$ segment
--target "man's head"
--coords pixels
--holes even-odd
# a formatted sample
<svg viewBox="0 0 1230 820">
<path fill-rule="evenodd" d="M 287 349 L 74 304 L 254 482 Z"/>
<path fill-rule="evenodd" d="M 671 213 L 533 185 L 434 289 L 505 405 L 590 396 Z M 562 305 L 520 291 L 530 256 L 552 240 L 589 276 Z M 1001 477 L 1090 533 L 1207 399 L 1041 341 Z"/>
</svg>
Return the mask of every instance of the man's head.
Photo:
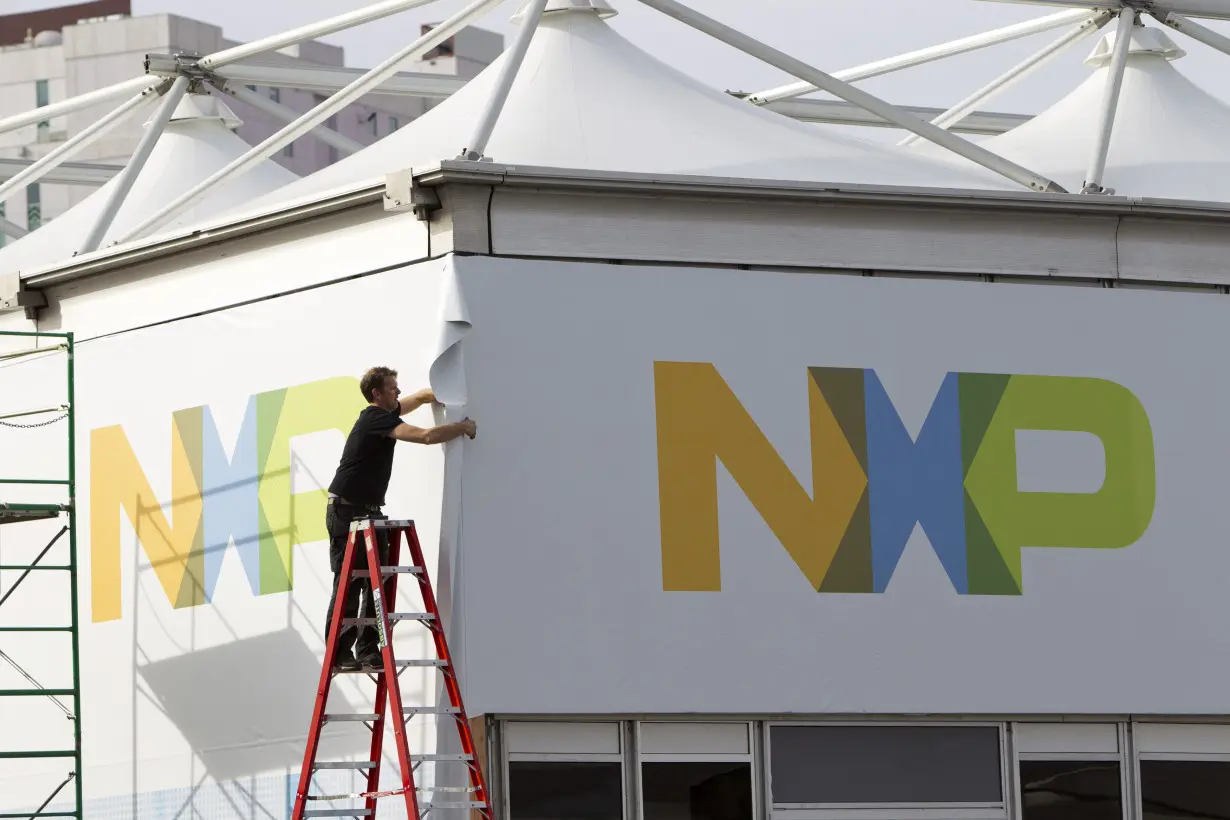
<svg viewBox="0 0 1230 820">
<path fill-rule="evenodd" d="M 397 380 L 397 371 L 384 367 L 373 367 L 366 372 L 360 381 L 360 389 L 365 399 L 370 403 L 389 411 L 398 409 L 400 392 Z"/>
</svg>

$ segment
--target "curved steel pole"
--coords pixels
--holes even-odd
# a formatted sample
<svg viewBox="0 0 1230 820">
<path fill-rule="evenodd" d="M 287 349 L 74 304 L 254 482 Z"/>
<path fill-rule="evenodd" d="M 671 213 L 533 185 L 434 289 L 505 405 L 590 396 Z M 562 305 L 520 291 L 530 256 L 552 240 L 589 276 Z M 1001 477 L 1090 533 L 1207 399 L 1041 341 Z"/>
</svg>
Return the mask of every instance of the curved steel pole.
<svg viewBox="0 0 1230 820">
<path fill-rule="evenodd" d="M 149 124 L 129 162 L 118 176 L 116 183 L 109 193 L 103 208 L 79 250 L 80 253 L 90 253 L 98 248 L 144 167 L 157 142 L 189 87 L 190 79 L 182 75 L 177 77 L 163 99 L 154 117 Z"/>
<path fill-rule="evenodd" d="M 1060 12 L 1037 19 L 978 34 L 834 73 L 833 77 L 848 82 L 855 82 L 887 74 L 949 57 L 971 52 L 1083 21 L 1097 13 L 1081 9 Z M 817 90 L 815 86 L 806 82 L 797 82 L 753 94 L 746 99 L 757 106 L 805 95 Z"/>
<path fill-rule="evenodd" d="M 539 24 L 548 0 L 531 0 L 512 46 L 507 54 L 496 84 L 484 109 L 474 135 L 467 146 L 460 153 L 461 159 L 478 160 L 482 158 L 518 74 L 522 66 L 531 41 Z"/>
<path fill-rule="evenodd" d="M 1065 189 L 1054 182 L 949 132 L 945 131 L 847 83 L 841 81 L 792 57 L 673 0 L 639 0 L 644 4 L 654 8 L 706 34 L 788 73 L 943 147 L 954 153 L 1024 186 L 1042 192 L 1066 193 Z"/>
<path fill-rule="evenodd" d="M 285 127 L 169 204 L 162 210 L 143 222 L 118 241 L 124 242 L 138 238 L 166 224 L 182 213 L 192 204 L 220 183 L 244 173 L 326 120 L 330 116 L 381 83 L 396 72 L 399 65 L 406 60 L 427 52 L 452 36 L 459 30 L 504 1 L 502 0 L 474 0 L 469 5 L 445 22 L 389 58 L 338 93 Z"/>
<path fill-rule="evenodd" d="M 1137 10 L 1125 8 L 1120 12 L 1115 46 L 1109 67 L 1100 114 L 1101 126 L 1090 162 L 1082 190 L 1086 194 L 1105 193 L 1102 183 L 1108 159 L 1109 149 L 1115 123 L 1133 31 L 1138 15 Z"/>
<path fill-rule="evenodd" d="M 290 31 L 226 49 L 204 57 L 198 64 L 202 69 L 211 70 L 257 55 L 354 27 L 414 8 L 428 5 L 436 0 L 386 0 L 382 2 L 297 28 Z"/>
<path fill-rule="evenodd" d="M 932 124 L 946 130 L 994 98 L 1006 91 L 1067 50 L 1106 25 L 1114 17 L 1108 10 L 1097 13 L 1072 31 L 1067 33 L 966 98 L 933 120 Z M 920 139 L 917 135 L 911 135 L 898 144 L 903 147 L 913 144 Z"/>
<path fill-rule="evenodd" d="M 42 158 L 0 185 L 0 201 L 4 201 L 18 189 L 38 180 L 48 171 L 54 168 L 116 127 L 136 109 L 156 95 L 158 87 L 150 87 L 124 103 L 118 108 L 91 124 Z M 162 83 L 163 88 L 170 83 Z"/>
<path fill-rule="evenodd" d="M 0 134 L 116 99 L 139 90 L 157 85 L 162 80 L 146 75 L 141 76 L 62 101 L 37 108 L 27 112 L 0 120 Z"/>
<path fill-rule="evenodd" d="M 1200 42 L 1226 54 L 1230 56 L 1230 38 L 1220 33 L 1178 14 L 1161 9 L 1150 12 L 1158 21 Z"/>
</svg>

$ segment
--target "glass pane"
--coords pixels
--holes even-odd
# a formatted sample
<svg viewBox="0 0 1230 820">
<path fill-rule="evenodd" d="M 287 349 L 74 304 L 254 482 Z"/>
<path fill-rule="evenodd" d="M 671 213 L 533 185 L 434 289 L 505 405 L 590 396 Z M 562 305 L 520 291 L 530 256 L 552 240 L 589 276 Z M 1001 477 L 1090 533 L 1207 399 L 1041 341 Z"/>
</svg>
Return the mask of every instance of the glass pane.
<svg viewBox="0 0 1230 820">
<path fill-rule="evenodd" d="M 1002 781 L 1000 761 L 1000 733 L 998 727 L 868 726 L 853 727 L 777 726 L 771 729 L 771 787 L 773 804 L 1002 803 Z"/>
<path fill-rule="evenodd" d="M 1123 813 L 1121 793 L 1120 767 L 1118 762 L 1083 761 L 1060 762 L 1054 761 L 1021 761 L 1020 770 L 1023 820 L 1121 820 Z"/>
<path fill-rule="evenodd" d="M 1211 818 L 1230 818 L 1230 762 L 1212 761 L 1142 761 L 1140 765 L 1143 814 L 1144 820 L 1167 820 L 1171 818 L 1188 818 L 1203 820 Z"/>
<path fill-rule="evenodd" d="M 703 763 L 683 762 L 657 763 L 643 763 L 642 770 L 643 820 L 753 820 L 751 763 Z"/>
<path fill-rule="evenodd" d="M 623 816 L 622 799 L 622 767 L 620 763 L 532 762 L 509 762 L 509 779 L 510 820 L 621 820 Z"/>
</svg>

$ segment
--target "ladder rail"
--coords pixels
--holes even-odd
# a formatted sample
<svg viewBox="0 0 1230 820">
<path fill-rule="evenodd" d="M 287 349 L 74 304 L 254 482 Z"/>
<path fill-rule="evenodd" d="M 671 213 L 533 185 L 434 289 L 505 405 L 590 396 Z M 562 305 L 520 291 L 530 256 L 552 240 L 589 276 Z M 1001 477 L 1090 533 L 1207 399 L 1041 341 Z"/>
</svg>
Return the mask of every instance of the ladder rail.
<svg viewBox="0 0 1230 820">
<path fill-rule="evenodd" d="M 291 820 L 320 816 L 376 816 L 378 797 L 404 796 L 408 820 L 420 820 L 433 810 L 457 807 L 473 810 L 481 820 L 493 820 L 494 815 L 454 665 L 414 522 L 373 519 L 352 522 L 338 576 L 340 589 L 332 611 L 319 685 Z M 366 669 L 376 682 L 375 708 L 369 713 L 330 715 L 326 709 L 333 676 L 345 670 L 336 669 L 341 630 L 353 622 L 355 626 L 375 625 L 381 658 L 379 668 Z M 369 722 L 372 736 L 368 762 L 317 762 L 323 726 L 328 719 Z M 460 754 L 410 754 L 407 718 L 419 714 L 451 715 L 463 750 Z M 403 706 L 398 670 L 414 666 L 441 669 L 450 706 Z M 402 620 L 418 620 L 431 631 L 436 659 L 398 661 L 393 648 L 393 627 Z M 430 760 L 467 762 L 469 787 L 417 787 L 414 774 L 420 762 Z M 365 789 L 362 794 L 323 796 L 310 794 L 314 771 L 345 768 L 365 771 Z M 393 733 L 401 775 L 401 788 L 380 791 L 380 777 L 386 719 L 390 711 L 394 713 Z M 396 612 L 399 576 L 405 574 L 417 577 L 425 613 L 408 617 Z M 374 617 L 342 618 L 352 594 L 364 594 L 371 602 Z M 419 802 L 423 792 L 469 792 L 473 802 L 455 803 Z M 364 799 L 364 808 L 344 809 L 308 808 L 309 801 L 328 801 L 345 797 Z M 410 567 L 400 567 L 403 535 L 414 564 Z M 366 579 L 369 585 L 361 592 L 351 590 L 352 582 Z M 380 535 L 387 535 L 387 544 L 382 545 Z"/>
<path fill-rule="evenodd" d="M 350 586 L 349 580 L 354 561 L 356 532 L 350 531 L 339 577 L 347 580 L 338 582 L 339 589 L 330 618 L 330 624 L 317 694 L 292 816 L 296 820 L 303 820 L 324 722 L 328 697 L 331 686 L 343 613 Z"/>
<path fill-rule="evenodd" d="M 371 575 L 372 602 L 377 623 L 379 645 L 384 663 L 384 673 L 379 676 L 387 691 L 386 700 L 396 715 L 402 714 L 402 702 L 392 639 L 391 627 L 385 601 L 377 534 L 374 527 L 367 527 L 366 548 L 368 565 Z M 394 740 L 400 766 L 407 815 L 410 820 L 421 820 L 414 777 L 414 769 L 407 741 L 405 722 L 399 719 L 393 722 Z M 399 551 L 400 530 L 388 530 L 389 562 L 393 564 Z M 379 768 L 369 773 L 369 783 L 375 781 L 372 792 L 378 787 Z M 395 594 L 388 597 L 389 606 L 396 608 Z M 397 574 L 389 579 L 395 593 Z M 375 798 L 367 799 L 375 812 Z M 379 761 L 380 757 L 372 756 L 373 760 Z"/>
<path fill-rule="evenodd" d="M 422 572 L 417 574 L 425 610 L 437 617 L 429 625 L 435 644 L 438 658 L 447 664 L 443 670 L 445 687 L 452 707 L 457 710 L 455 717 L 463 753 L 470 756 L 471 761 L 468 767 L 470 784 L 476 800 L 485 803 L 488 807 L 484 815 L 491 818 L 490 804 L 477 750 L 474 743 L 469 718 L 465 708 L 455 665 L 452 659 L 426 562 L 414 523 L 410 521 L 407 536 L 413 565 L 422 568 Z"/>
</svg>

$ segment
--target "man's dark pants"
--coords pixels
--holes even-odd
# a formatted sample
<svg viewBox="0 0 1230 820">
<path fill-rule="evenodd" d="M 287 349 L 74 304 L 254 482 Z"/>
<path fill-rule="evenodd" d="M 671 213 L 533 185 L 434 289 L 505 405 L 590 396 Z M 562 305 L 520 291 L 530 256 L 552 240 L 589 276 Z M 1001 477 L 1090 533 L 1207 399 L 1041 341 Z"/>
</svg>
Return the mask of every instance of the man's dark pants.
<svg viewBox="0 0 1230 820">
<path fill-rule="evenodd" d="M 388 518 L 377 510 L 359 507 L 343 503 L 336 499 L 331 499 L 326 512 L 326 525 L 330 541 L 330 566 L 334 575 L 333 588 L 326 621 L 326 638 L 330 632 L 332 617 L 338 591 L 341 570 L 350 531 L 350 524 L 355 520 Z M 372 626 L 344 626 L 339 636 L 338 657 L 343 660 L 353 649 L 354 657 L 363 658 L 378 651 L 378 631 Z M 365 577 L 352 581 L 342 618 L 375 617 L 369 581 Z M 364 543 L 356 535 L 356 551 L 352 570 L 366 570 L 368 566 Z M 388 534 L 378 530 L 378 552 L 382 567 L 388 564 Z"/>
</svg>

